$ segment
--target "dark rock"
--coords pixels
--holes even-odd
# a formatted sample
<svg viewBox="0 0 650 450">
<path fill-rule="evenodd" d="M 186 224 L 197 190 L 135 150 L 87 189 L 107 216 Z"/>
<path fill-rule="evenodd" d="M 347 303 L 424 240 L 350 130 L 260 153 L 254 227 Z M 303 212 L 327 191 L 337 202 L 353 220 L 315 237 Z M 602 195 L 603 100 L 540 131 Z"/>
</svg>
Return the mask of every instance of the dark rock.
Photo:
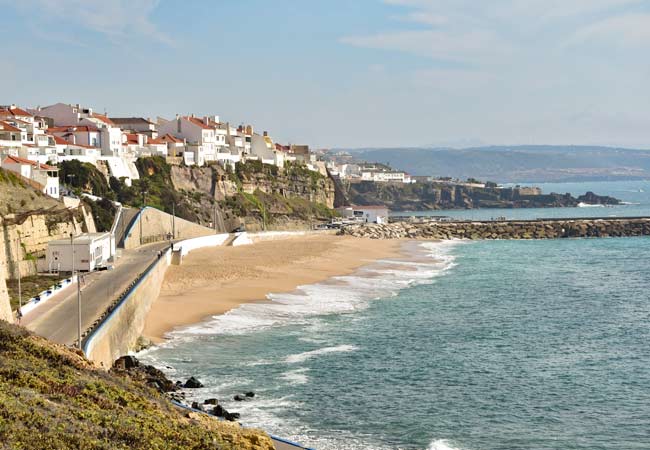
<svg viewBox="0 0 650 450">
<path fill-rule="evenodd" d="M 224 416 L 224 417 L 227 421 L 231 421 L 233 422 L 239 419 L 240 418 L 240 414 L 238 413 L 230 413 L 226 412 L 226 413 Z"/>
<path fill-rule="evenodd" d="M 218 399 L 214 398 L 209 398 L 211 399 L 206 399 L 204 402 L 204 404 L 209 405 L 218 405 Z"/>
<path fill-rule="evenodd" d="M 255 393 L 251 391 L 245 393 L 245 396 L 249 398 L 253 398 L 255 397 Z"/>
<path fill-rule="evenodd" d="M 228 414 L 228 410 L 227 412 L 221 405 L 218 405 L 213 408 L 212 413 L 214 416 L 221 417 L 225 417 L 226 414 Z"/>
<path fill-rule="evenodd" d="M 130 355 L 126 355 L 121 357 L 116 360 L 113 366 L 115 369 L 122 370 L 128 370 L 139 366 L 139 360 L 135 357 Z"/>
<path fill-rule="evenodd" d="M 245 395 L 242 395 L 238 394 L 233 397 L 234 400 L 239 402 L 240 401 L 245 401 L 247 399 Z"/>
<path fill-rule="evenodd" d="M 192 376 L 187 380 L 183 386 L 185 388 L 192 388 L 190 389 L 201 388 L 205 386 L 199 381 L 199 380 Z"/>
<path fill-rule="evenodd" d="M 193 402 L 191 406 L 192 408 L 193 409 L 201 411 L 205 411 L 203 405 L 198 403 L 199 402 Z"/>
</svg>

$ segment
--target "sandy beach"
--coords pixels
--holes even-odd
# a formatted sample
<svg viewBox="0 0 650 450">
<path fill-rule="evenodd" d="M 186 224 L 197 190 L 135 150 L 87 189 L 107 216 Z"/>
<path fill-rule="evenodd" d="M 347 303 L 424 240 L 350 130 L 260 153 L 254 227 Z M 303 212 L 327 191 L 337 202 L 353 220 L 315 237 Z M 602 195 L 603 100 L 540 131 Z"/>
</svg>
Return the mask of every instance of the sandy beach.
<svg viewBox="0 0 650 450">
<path fill-rule="evenodd" d="M 338 275 L 346 275 L 378 259 L 400 257 L 401 242 L 394 240 L 374 240 L 328 235 L 306 235 L 236 247 L 220 247 L 197 250 L 185 257 L 181 266 L 171 266 L 167 271 L 160 297 L 153 305 L 147 319 L 144 335 L 155 342 L 163 341 L 165 333 L 175 328 L 200 322 L 211 316 L 224 313 L 244 303 L 266 301 L 266 295 L 271 292 L 279 293 L 291 291 L 301 285 L 319 282 Z"/>
</svg>

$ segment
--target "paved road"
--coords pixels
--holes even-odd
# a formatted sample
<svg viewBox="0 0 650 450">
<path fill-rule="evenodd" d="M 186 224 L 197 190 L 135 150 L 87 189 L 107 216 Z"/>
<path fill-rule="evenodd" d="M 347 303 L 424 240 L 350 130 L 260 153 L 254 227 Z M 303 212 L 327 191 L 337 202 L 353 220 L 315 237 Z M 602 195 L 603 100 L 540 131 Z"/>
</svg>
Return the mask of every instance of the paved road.
<svg viewBox="0 0 650 450">
<path fill-rule="evenodd" d="M 122 250 L 122 257 L 117 260 L 113 270 L 97 272 L 85 275 L 82 284 L 81 296 L 82 310 L 82 332 L 90 326 L 106 309 L 110 304 L 139 274 L 143 272 L 156 257 L 159 250 L 166 248 L 170 244 L 166 242 L 148 245 L 138 249 L 128 250 Z M 77 338 L 78 319 L 77 298 L 76 288 L 70 288 L 66 295 L 49 301 L 22 319 L 21 324 L 39 335 L 61 344 L 73 344 Z"/>
</svg>

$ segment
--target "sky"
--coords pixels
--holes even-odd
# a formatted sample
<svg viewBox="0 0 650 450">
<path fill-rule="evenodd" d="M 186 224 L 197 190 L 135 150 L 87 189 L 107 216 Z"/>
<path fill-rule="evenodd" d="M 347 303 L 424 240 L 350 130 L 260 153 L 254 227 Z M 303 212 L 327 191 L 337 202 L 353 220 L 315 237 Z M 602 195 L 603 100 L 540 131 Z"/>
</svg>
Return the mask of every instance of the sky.
<svg viewBox="0 0 650 450">
<path fill-rule="evenodd" d="M 316 147 L 399 147 L 539 144 L 604 145 L 650 149 L 650 0 L 186 0 L 0 0 L 2 56 L 0 63 L 0 104 L 16 103 L 27 108 L 59 102 L 80 103 L 114 116 L 172 117 L 176 114 L 219 115 L 224 122 L 253 124 L 258 131 L 268 130 L 277 142 L 304 143 Z"/>
</svg>

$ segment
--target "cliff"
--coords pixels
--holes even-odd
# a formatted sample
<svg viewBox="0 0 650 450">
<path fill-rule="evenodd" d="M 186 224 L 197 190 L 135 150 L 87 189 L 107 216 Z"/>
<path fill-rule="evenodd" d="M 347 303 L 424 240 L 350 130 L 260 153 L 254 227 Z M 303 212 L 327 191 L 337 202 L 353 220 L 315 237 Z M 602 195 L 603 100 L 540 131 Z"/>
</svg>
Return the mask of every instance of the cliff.
<svg viewBox="0 0 650 450">
<path fill-rule="evenodd" d="M 0 447 L 10 449 L 67 449 L 71 448 L 104 449 L 232 449 L 269 450 L 274 448 L 270 438 L 261 431 L 243 429 L 239 425 L 226 423 L 193 413 L 180 412 L 170 402 L 166 396 L 150 386 L 151 382 L 146 377 L 140 378 L 124 372 L 109 373 L 95 369 L 91 363 L 74 351 L 30 334 L 24 329 L 0 320 Z"/>
<path fill-rule="evenodd" d="M 581 202 L 593 204 L 619 204 L 618 200 L 611 197 L 599 196 L 591 192 L 576 198 L 569 194 L 523 195 L 515 188 L 475 187 L 464 184 L 432 183 L 423 183 L 407 184 L 360 182 L 350 184 L 345 190 L 345 201 L 357 205 L 384 205 L 394 211 L 413 211 L 447 209 L 498 208 L 532 208 L 555 207 L 570 207 L 577 206 Z"/>
<path fill-rule="evenodd" d="M 171 166 L 170 170 L 171 182 L 177 192 L 181 193 L 195 220 L 205 225 L 217 223 L 217 228 L 228 232 L 243 222 L 249 230 L 302 226 L 311 221 L 326 220 L 332 217 L 331 209 L 334 205 L 334 184 L 330 179 L 301 165 L 288 163 L 284 168 L 263 164 L 257 161 L 250 161 L 246 163 L 237 163 L 234 170 L 226 170 L 217 165 L 205 167 L 189 167 Z"/>
</svg>

